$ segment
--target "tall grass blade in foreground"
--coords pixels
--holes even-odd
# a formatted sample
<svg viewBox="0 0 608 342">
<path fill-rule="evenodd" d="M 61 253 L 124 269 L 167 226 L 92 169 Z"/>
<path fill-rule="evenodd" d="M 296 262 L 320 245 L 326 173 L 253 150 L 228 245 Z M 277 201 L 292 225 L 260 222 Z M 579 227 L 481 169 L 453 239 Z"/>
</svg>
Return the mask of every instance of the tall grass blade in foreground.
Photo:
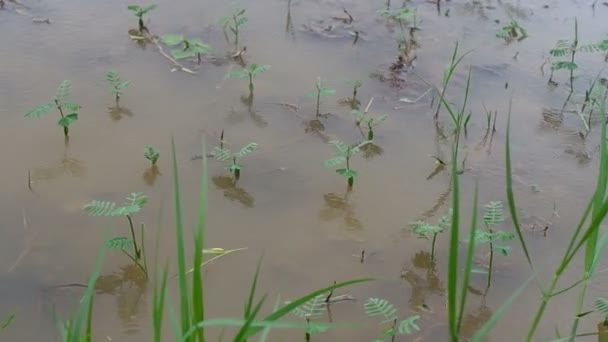
<svg viewBox="0 0 608 342">
<path fill-rule="evenodd" d="M 459 183 L 456 157 L 457 153 L 454 145 L 452 151 L 452 213 L 449 251 L 448 274 L 448 315 L 450 340 L 453 342 L 458 342 L 458 335 L 457 298 L 458 277 L 459 269 L 459 216 L 460 212 L 459 191 Z"/>
<path fill-rule="evenodd" d="M 474 240 L 476 235 L 477 229 L 478 193 L 478 185 L 476 182 L 473 203 L 473 207 L 469 237 L 468 241 L 467 254 L 465 262 L 465 267 L 461 289 L 459 306 L 457 330 L 460 331 L 465 308 L 470 279 L 472 268 L 475 249 L 475 244 Z"/>
</svg>

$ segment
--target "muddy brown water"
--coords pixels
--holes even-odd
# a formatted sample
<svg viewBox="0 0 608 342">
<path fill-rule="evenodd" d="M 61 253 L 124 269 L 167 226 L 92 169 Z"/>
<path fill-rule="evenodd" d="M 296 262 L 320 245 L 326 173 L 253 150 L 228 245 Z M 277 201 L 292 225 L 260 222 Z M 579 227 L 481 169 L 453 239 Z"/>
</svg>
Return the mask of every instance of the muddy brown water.
<svg viewBox="0 0 608 342">
<path fill-rule="evenodd" d="M 195 76 L 171 70 L 171 66 L 151 45 L 141 49 L 126 33 L 138 23 L 121 0 L 98 2 L 23 0 L 28 9 L 18 11 L 10 1 L 0 13 L 0 97 L 2 176 L 0 180 L 0 284 L 0 318 L 17 311 L 14 326 L 2 333 L 2 340 L 40 340 L 57 334 L 51 323 L 32 330 L 28 322 L 48 319 L 48 308 L 54 304 L 63 314 L 73 308 L 80 293 L 77 289 L 51 294 L 46 289 L 60 283 L 86 282 L 107 227 L 117 234 L 125 234 L 122 220 L 89 218 L 82 215 L 79 207 L 93 199 L 120 200 L 131 192 L 145 192 L 151 201 L 136 220 L 148 223 L 148 246 L 159 240 L 159 258 L 173 261 L 175 246 L 172 229 L 170 135 L 175 136 L 187 224 L 195 223 L 200 162 L 191 158 L 199 154 L 202 133 L 213 146 L 223 128 L 232 147 L 255 141 L 261 148 L 243 160 L 245 166 L 238 188 L 231 188 L 222 176 L 228 175 L 221 164 L 210 160 L 208 247 L 249 248 L 210 265 L 206 273 L 208 317 L 238 317 L 259 255 L 264 255 L 260 288 L 273 298 L 279 295 L 286 300 L 333 282 L 358 277 L 376 277 L 378 281 L 340 291 L 354 295 L 359 301 L 337 304 L 332 310 L 333 321 L 366 323 L 364 330 L 335 330 L 317 338 L 326 341 L 368 341 L 383 329 L 364 315 L 362 304 L 369 296 L 392 300 L 402 316 L 415 314 L 424 303 L 432 312 L 421 312 L 420 332 L 403 340 L 437 341 L 446 339 L 446 302 L 447 235 L 439 237 L 436 268 L 428 267 L 428 243 L 410 234 L 407 224 L 427 214 L 432 222 L 450 207 L 441 201 L 450 185 L 446 171 L 426 180 L 435 167 L 433 156 L 448 157 L 450 145 L 436 137 L 430 94 L 413 104 L 399 103 L 401 96 L 414 99 L 429 88 L 411 73 L 405 75 L 405 86 L 399 91 L 369 75 L 385 72 L 396 57 L 394 33 L 376 13 L 383 2 L 344 0 L 292 1 L 293 33 L 285 32 L 287 1 L 271 0 L 234 3 L 246 7 L 250 22 L 243 28 L 241 40 L 247 47 L 246 61 L 273 66 L 257 78 L 253 116 L 239 99 L 247 90 L 245 82 L 223 77 L 237 64 L 204 64 Z M 531 231 L 527 237 L 540 276 L 547 279 L 558 260 L 594 186 L 597 169 L 597 131 L 583 145 L 576 134 L 584 128 L 575 114 L 565 116 L 558 126 L 543 121 L 543 108 L 560 108 L 567 95 L 567 75 L 557 72 L 558 89 L 548 88 L 539 68 L 558 39 L 572 38 L 574 16 L 578 17 L 581 41 L 595 42 L 606 38 L 608 7 L 599 2 L 594 14 L 588 1 L 444 1 L 440 16 L 428 1 L 412 1 L 419 25 L 414 73 L 437 86 L 457 40 L 463 51 L 473 49 L 457 73 L 448 92 L 449 101 L 461 102 L 468 66 L 473 67 L 470 106 L 473 116 L 466 144 L 468 170 L 462 176 L 463 213 L 469 213 L 473 182 L 479 180 L 481 202 L 504 199 L 504 139 L 508 100 L 513 93 L 513 150 L 516 196 L 526 224 L 551 222 L 547 235 Z M 109 286 L 95 302 L 95 340 L 150 341 L 151 290 L 127 276 L 127 260 L 121 255 L 108 253 L 102 271 Z M 383 152 L 370 158 L 354 157 L 352 165 L 362 173 L 345 202 L 345 181 L 321 163 L 332 154 L 325 140 L 336 137 L 349 143 L 363 139 L 347 108 L 337 102 L 352 92 L 345 81 L 362 78 L 361 103 L 375 97 L 370 112 L 391 115 L 376 131 L 376 142 Z M 163 0 L 149 16 L 148 25 L 155 34 L 178 33 L 204 38 L 220 56 L 230 50 L 216 21 L 231 10 L 232 3 L 186 0 L 179 3 Z M 516 242 L 512 256 L 498 258 L 494 285 L 486 296 L 470 294 L 464 326 L 470 333 L 480 326 L 531 273 Z M 22 114 L 51 97 L 62 79 L 73 81 L 73 99 L 82 105 L 81 119 L 72 126 L 70 143 L 65 146 L 53 112 L 43 119 L 25 120 Z M 521 341 L 539 300 L 539 291 L 531 285 L 496 324 L 491 341 Z M 556 326 L 563 333 L 569 328 L 576 302 L 575 292 L 553 299 L 537 335 L 540 340 L 554 338 Z M 342 15 L 342 6 L 352 14 L 362 38 L 354 46 L 346 29 L 335 38 L 304 31 L 305 24 Z M 307 132 L 305 121 L 314 118 L 314 99 L 307 97 L 318 75 L 337 93 L 322 100 L 322 110 L 334 114 L 324 121 L 324 135 Z M 103 76 L 109 68 L 117 68 L 125 79 L 133 81 L 120 102 L 129 115 L 112 114 L 113 100 Z M 579 54 L 576 86 L 580 95 L 604 65 L 602 54 Z M 507 44 L 494 36 L 500 25 L 508 20 L 507 8 L 531 35 L 523 41 Z M 485 131 L 484 106 L 499 113 L 492 147 L 479 145 Z M 607 294 L 608 273 L 600 272 L 591 284 L 585 309 L 591 309 L 593 297 Z M 153 144 L 161 153 L 156 179 L 142 155 L 144 145 Z M 580 332 L 595 331 L 599 317 L 594 314 L 584 317 Z M 562 285 L 573 283 L 581 273 L 578 259 Z M 276 335 L 273 339 L 296 340 L 303 337 L 297 332 Z M 12 272 L 6 272 L 24 249 L 29 250 Z M 298 114 L 272 102 L 296 104 Z M 473 287 L 483 287 L 484 277 L 473 276 Z M 32 22 L 32 18 L 50 18 L 50 24 Z M 28 169 L 31 173 L 33 192 L 27 189 Z M 368 257 L 362 264 L 357 256 L 364 249 Z M 441 124 L 449 128 L 448 116 L 442 113 Z"/>
</svg>

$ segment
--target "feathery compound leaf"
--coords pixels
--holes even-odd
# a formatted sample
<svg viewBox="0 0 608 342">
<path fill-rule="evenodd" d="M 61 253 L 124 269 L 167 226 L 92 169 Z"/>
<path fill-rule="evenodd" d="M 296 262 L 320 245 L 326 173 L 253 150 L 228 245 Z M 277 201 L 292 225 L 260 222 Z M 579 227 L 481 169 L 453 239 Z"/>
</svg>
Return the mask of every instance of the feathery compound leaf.
<svg viewBox="0 0 608 342">
<path fill-rule="evenodd" d="M 364 120 L 365 118 L 365 113 L 362 112 L 358 110 L 354 110 L 351 112 L 353 116 L 354 115 L 358 123 Z"/>
<path fill-rule="evenodd" d="M 214 147 L 214 148 L 211 153 L 214 157 L 215 158 L 220 161 L 227 161 L 232 158 L 232 153 L 229 149 L 225 148 Z"/>
<path fill-rule="evenodd" d="M 71 94 L 72 86 L 71 82 L 69 80 L 65 80 L 63 81 L 62 81 L 57 90 L 55 95 L 54 100 L 61 102 L 62 102 Z"/>
<path fill-rule="evenodd" d="M 94 200 L 83 206 L 82 211 L 86 214 L 90 216 L 113 216 L 112 214 L 116 206 L 116 203 L 108 201 Z"/>
<path fill-rule="evenodd" d="M 594 303 L 596 310 L 602 314 L 605 318 L 607 321 L 608 319 L 608 298 L 601 297 L 597 297 Z"/>
<path fill-rule="evenodd" d="M 500 224 L 504 222 L 504 210 L 503 205 L 501 201 L 491 201 L 490 203 L 484 206 L 485 210 L 483 218 L 483 223 L 489 226 L 496 225 Z"/>
<path fill-rule="evenodd" d="M 321 96 L 326 96 L 331 95 L 335 93 L 335 90 L 330 88 L 328 88 L 324 87 L 319 90 Z"/>
<path fill-rule="evenodd" d="M 347 159 L 343 156 L 337 156 L 335 157 L 324 161 L 324 165 L 327 167 L 334 167 L 343 164 L 346 160 Z"/>
<path fill-rule="evenodd" d="M 346 155 L 347 152 L 349 148 L 349 146 L 343 142 L 336 140 L 331 140 L 333 141 L 329 141 L 329 144 L 333 146 L 334 146 L 338 154 L 345 155 Z"/>
<path fill-rule="evenodd" d="M 251 143 L 250 143 L 244 147 L 237 153 L 236 154 L 237 157 L 243 157 L 246 155 L 251 153 L 257 149 L 258 145 L 258 144 L 253 142 Z"/>
<path fill-rule="evenodd" d="M 559 70 L 564 69 L 573 70 L 579 67 L 578 66 L 576 63 L 574 63 L 567 61 L 557 61 L 559 62 L 554 62 L 551 67 L 553 71 L 554 70 Z"/>
<path fill-rule="evenodd" d="M 25 114 L 25 118 L 38 118 L 48 113 L 54 106 L 53 104 L 45 104 L 36 107 L 27 113 Z"/>
<path fill-rule="evenodd" d="M 326 304 L 325 300 L 327 296 L 326 294 L 321 294 L 312 298 L 305 303 L 298 307 L 294 309 L 291 313 L 299 317 L 304 319 L 309 318 L 323 314 L 326 310 Z M 286 304 L 290 304 L 287 301 Z"/>
<path fill-rule="evenodd" d="M 358 174 L 358 172 L 352 169 L 349 169 L 343 168 L 341 169 L 337 169 L 336 172 L 337 173 L 346 178 L 353 178 L 357 176 Z"/>
<path fill-rule="evenodd" d="M 416 324 L 416 321 L 421 318 L 420 317 L 419 315 L 415 315 L 408 318 L 400 322 L 399 326 L 398 327 L 398 332 L 401 334 L 411 334 L 413 330 L 420 331 L 420 327 Z"/>
<path fill-rule="evenodd" d="M 233 71 L 228 74 L 228 77 L 231 78 L 247 78 L 248 76 L 248 72 L 244 70 L 239 70 L 237 71 Z"/>
<path fill-rule="evenodd" d="M 179 34 L 168 34 L 160 36 L 160 40 L 161 42 L 167 45 L 172 46 L 180 44 L 184 42 L 185 38 L 183 35 Z"/>
<path fill-rule="evenodd" d="M 380 116 L 375 118 L 372 118 L 368 124 L 369 126 L 374 127 L 381 123 L 382 122 L 387 119 L 388 115 L 389 114 L 384 114 Z"/>
<path fill-rule="evenodd" d="M 105 244 L 106 248 L 111 249 L 126 249 L 130 248 L 133 244 L 133 242 L 130 238 L 126 237 L 115 237 L 105 242 Z"/>
<path fill-rule="evenodd" d="M 59 126 L 63 127 L 67 127 L 73 123 L 73 122 L 78 120 L 78 114 L 74 113 L 67 115 L 59 119 L 58 124 Z"/>
<path fill-rule="evenodd" d="M 558 40 L 558 41 L 555 48 L 550 50 L 550 54 L 554 57 L 562 57 L 566 55 L 572 51 L 573 45 L 574 44 L 567 40 Z"/>
<path fill-rule="evenodd" d="M 144 157 L 150 161 L 153 163 L 151 164 L 156 164 L 157 160 L 159 159 L 160 153 L 155 150 L 153 146 L 149 145 L 146 145 L 144 148 Z"/>
<path fill-rule="evenodd" d="M 62 104 L 62 108 L 68 111 L 73 112 L 77 111 L 82 108 L 81 107 L 79 104 L 66 102 Z"/>
<path fill-rule="evenodd" d="M 269 70 L 272 67 L 269 65 L 258 65 L 252 64 L 250 67 L 250 71 L 254 76 Z"/>
<path fill-rule="evenodd" d="M 140 209 L 143 208 L 148 201 L 148 197 L 146 196 L 142 193 L 131 193 L 130 195 L 126 197 L 126 204 L 130 206 L 136 206 L 140 208 Z"/>
<path fill-rule="evenodd" d="M 120 81 L 118 71 L 114 69 L 110 69 L 106 74 L 106 80 L 112 84 L 114 84 L 113 85 L 119 81 Z"/>
<path fill-rule="evenodd" d="M 364 306 L 366 314 L 371 317 L 376 316 L 384 316 L 385 320 L 381 323 L 389 322 L 397 318 L 396 311 L 393 304 L 384 299 L 378 298 L 368 298 Z"/>
<path fill-rule="evenodd" d="M 427 223 L 423 221 L 418 221 L 412 224 L 414 229 L 412 231 L 420 238 L 428 239 L 432 238 L 433 235 L 441 233 L 445 230 L 442 226 L 432 225 Z"/>
</svg>

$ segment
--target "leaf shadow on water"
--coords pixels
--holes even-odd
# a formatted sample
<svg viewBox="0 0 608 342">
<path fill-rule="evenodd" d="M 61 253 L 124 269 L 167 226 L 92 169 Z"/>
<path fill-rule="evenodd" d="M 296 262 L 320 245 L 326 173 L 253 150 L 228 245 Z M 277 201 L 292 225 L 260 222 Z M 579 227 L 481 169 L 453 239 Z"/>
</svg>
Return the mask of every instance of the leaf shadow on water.
<svg viewBox="0 0 608 342">
<path fill-rule="evenodd" d="M 81 178 L 86 174 L 86 167 L 83 161 L 76 158 L 70 157 L 67 145 L 66 146 L 62 157 L 59 161 L 47 166 L 33 167 L 31 174 L 31 182 L 40 181 L 48 181 L 53 180 L 64 174 L 74 177 Z"/>
<path fill-rule="evenodd" d="M 344 196 L 340 196 L 334 193 L 328 193 L 323 195 L 325 206 L 320 212 L 319 216 L 321 220 L 328 221 L 332 221 L 339 218 L 342 218 L 345 225 L 348 230 L 354 230 L 359 231 L 363 229 L 363 226 L 359 220 L 355 216 L 355 211 L 349 201 L 350 190 Z"/>
<path fill-rule="evenodd" d="M 115 296 L 117 308 L 117 313 L 123 325 L 124 333 L 131 335 L 137 333 L 140 328 L 140 321 L 142 316 L 140 312 L 141 307 L 144 302 L 147 285 L 147 278 L 140 268 L 134 264 L 130 264 L 120 267 L 120 271 L 111 273 L 106 275 L 100 275 L 95 286 L 97 293 Z"/>
<path fill-rule="evenodd" d="M 158 176 L 162 175 L 157 165 L 154 165 L 146 169 L 142 175 L 142 177 L 144 181 L 148 186 L 152 186 L 154 185 L 156 181 Z"/>
<path fill-rule="evenodd" d="M 362 147 L 361 149 L 363 152 L 363 157 L 366 159 L 370 159 L 374 157 L 382 155 L 385 151 L 380 146 L 373 143 L 371 143 Z"/>
<path fill-rule="evenodd" d="M 255 203 L 255 198 L 249 193 L 238 185 L 231 176 L 215 176 L 217 177 L 212 177 L 212 181 L 218 188 L 223 190 L 224 197 L 232 201 L 236 201 L 249 208 L 253 208 Z"/>
<path fill-rule="evenodd" d="M 130 118 L 134 116 L 131 110 L 123 106 L 115 106 L 113 107 L 108 107 L 108 113 L 110 117 L 113 121 L 119 121 L 124 118 L 126 117 Z"/>
<path fill-rule="evenodd" d="M 428 302 L 428 297 L 434 295 L 441 296 L 445 291 L 437 272 L 435 261 L 431 259 L 431 254 L 426 251 L 418 251 L 412 258 L 412 262 L 414 269 L 410 269 L 406 267 L 402 268 L 401 272 L 401 276 L 411 287 L 411 294 L 409 300 L 408 300 L 411 307 L 426 310 L 430 310 Z M 422 275 L 418 274 L 415 269 L 419 269 L 423 271 Z"/>
</svg>

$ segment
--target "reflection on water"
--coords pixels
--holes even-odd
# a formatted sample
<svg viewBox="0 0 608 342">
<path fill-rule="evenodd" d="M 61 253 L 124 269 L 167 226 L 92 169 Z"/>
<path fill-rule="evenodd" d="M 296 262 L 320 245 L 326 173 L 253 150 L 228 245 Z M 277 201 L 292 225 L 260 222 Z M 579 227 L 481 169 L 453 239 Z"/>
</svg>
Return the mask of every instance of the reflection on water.
<svg viewBox="0 0 608 342">
<path fill-rule="evenodd" d="M 423 271 L 423 273 L 419 274 L 414 270 L 404 267 L 402 270 L 401 277 L 409 283 L 411 287 L 411 294 L 409 301 L 411 307 L 426 310 L 431 310 L 428 303 L 428 297 L 434 295 L 442 295 L 445 291 L 437 272 L 435 263 L 431 257 L 430 253 L 426 251 L 420 251 L 413 256 L 412 261 L 414 269 L 419 269 Z"/>
<path fill-rule="evenodd" d="M 363 226 L 359 220 L 355 216 L 355 211 L 349 201 L 350 191 L 347 191 L 342 197 L 334 193 L 328 193 L 323 195 L 325 206 L 321 211 L 319 215 L 322 220 L 328 221 L 332 221 L 339 218 L 342 218 L 345 225 L 349 230 L 362 230 Z"/>
<path fill-rule="evenodd" d="M 220 189 L 224 190 L 224 197 L 232 201 L 236 201 L 240 203 L 249 208 L 253 208 L 255 200 L 253 196 L 245 190 L 238 186 L 238 182 L 233 179 L 233 177 L 227 176 L 217 176 L 212 178 L 212 182 Z"/>
<path fill-rule="evenodd" d="M 363 152 L 363 157 L 366 159 L 370 159 L 376 156 L 382 155 L 385 151 L 380 146 L 373 143 L 371 143 L 362 147 L 361 149 Z"/>
<path fill-rule="evenodd" d="M 130 118 L 134 116 L 131 110 L 123 106 L 115 106 L 113 107 L 109 107 L 108 109 L 108 113 L 112 120 L 115 121 L 119 121 L 124 118 L 126 117 Z"/>
<path fill-rule="evenodd" d="M 69 156 L 67 146 L 63 156 L 59 161 L 48 166 L 36 167 L 32 168 L 31 177 L 33 181 L 40 180 L 53 180 L 64 174 L 81 178 L 86 174 L 86 166 L 81 160 Z"/>
<path fill-rule="evenodd" d="M 142 177 L 147 185 L 152 186 L 155 184 L 157 177 L 161 174 L 157 165 L 152 165 L 152 166 L 146 169 L 142 175 Z"/>
<path fill-rule="evenodd" d="M 136 334 L 139 330 L 141 319 L 147 317 L 146 309 L 141 307 L 144 302 L 148 280 L 139 267 L 134 264 L 131 264 L 121 267 L 119 272 L 115 272 L 107 275 L 100 275 L 95 286 L 98 293 L 112 295 L 116 297 L 117 313 L 121 320 L 123 325 L 124 333 L 129 334 Z"/>
</svg>

